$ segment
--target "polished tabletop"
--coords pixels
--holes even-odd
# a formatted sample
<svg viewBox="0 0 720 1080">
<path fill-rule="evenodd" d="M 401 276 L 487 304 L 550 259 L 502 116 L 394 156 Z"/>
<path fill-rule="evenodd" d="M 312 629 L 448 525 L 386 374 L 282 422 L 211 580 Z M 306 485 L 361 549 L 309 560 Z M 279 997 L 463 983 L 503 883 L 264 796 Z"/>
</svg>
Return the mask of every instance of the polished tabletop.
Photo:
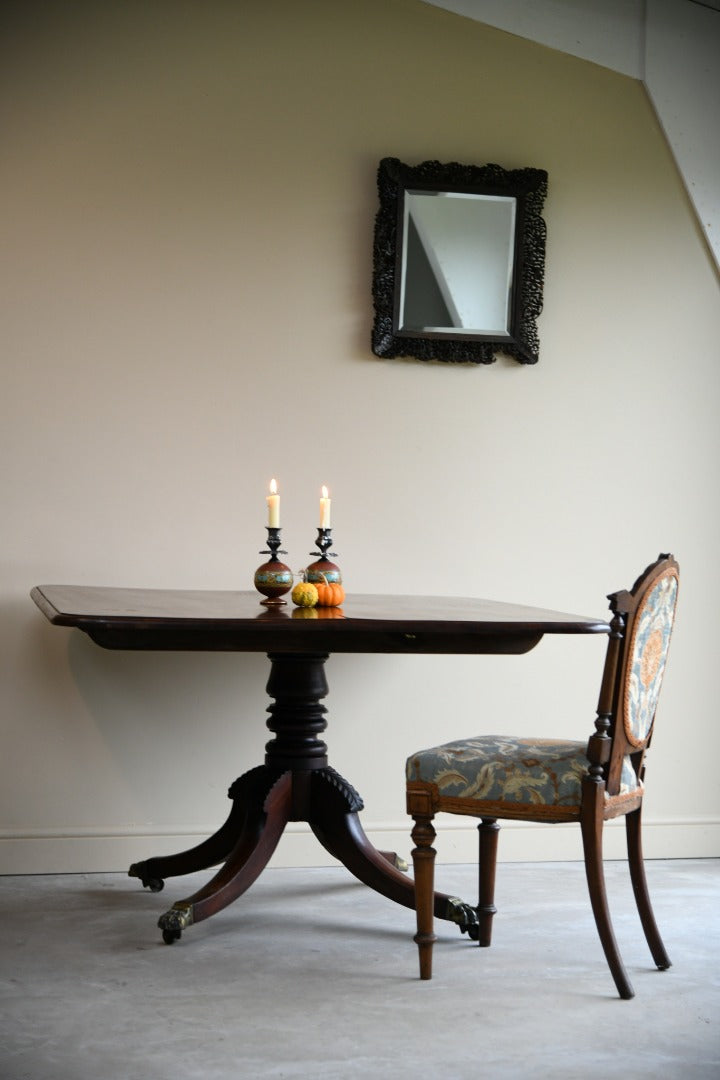
<svg viewBox="0 0 720 1080">
<path fill-rule="evenodd" d="M 526 652 L 546 634 L 608 633 L 610 628 L 606 620 L 491 600 L 456 597 L 350 594 L 339 608 L 300 609 L 287 604 L 264 607 L 257 592 L 129 588 L 81 585 L 40 585 L 31 590 L 34 601 L 53 624 L 78 628 L 103 647 L 124 649 L 217 650 L 307 652 L 354 652 L 449 653 Z"/>
</svg>

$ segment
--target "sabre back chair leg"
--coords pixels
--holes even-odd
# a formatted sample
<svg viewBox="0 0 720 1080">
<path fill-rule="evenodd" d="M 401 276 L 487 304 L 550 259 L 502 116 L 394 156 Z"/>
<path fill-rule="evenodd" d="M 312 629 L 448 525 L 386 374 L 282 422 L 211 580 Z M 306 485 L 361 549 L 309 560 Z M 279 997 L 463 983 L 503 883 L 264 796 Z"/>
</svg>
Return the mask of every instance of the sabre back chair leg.
<svg viewBox="0 0 720 1080">
<path fill-rule="evenodd" d="M 497 910 L 494 903 L 496 868 L 498 839 L 500 827 L 495 818 L 483 818 L 478 826 L 479 844 L 479 864 L 478 905 L 477 909 L 479 928 L 478 944 L 483 947 L 489 947 L 491 943 L 493 918 Z"/>
<path fill-rule="evenodd" d="M 581 819 L 581 826 L 586 874 L 591 904 L 597 928 L 603 949 L 620 997 L 626 999 L 634 998 L 634 991 L 626 972 L 619 952 L 612 925 L 608 906 L 603 864 L 602 845 L 603 819 L 598 809 L 593 812 L 583 812 Z"/>
<path fill-rule="evenodd" d="M 633 890 L 643 930 L 656 966 L 662 971 L 672 966 L 666 951 L 656 924 L 649 896 L 642 852 L 642 831 L 641 806 L 635 811 L 627 814 L 625 819 L 629 867 Z"/>
<path fill-rule="evenodd" d="M 434 932 L 434 864 L 436 852 L 432 845 L 436 835 L 432 822 L 432 815 L 413 815 L 415 825 L 411 834 L 415 847 L 412 852 L 415 886 L 417 932 L 414 938 L 419 951 L 420 978 L 426 980 L 432 978 L 432 954 L 436 936 Z"/>
</svg>

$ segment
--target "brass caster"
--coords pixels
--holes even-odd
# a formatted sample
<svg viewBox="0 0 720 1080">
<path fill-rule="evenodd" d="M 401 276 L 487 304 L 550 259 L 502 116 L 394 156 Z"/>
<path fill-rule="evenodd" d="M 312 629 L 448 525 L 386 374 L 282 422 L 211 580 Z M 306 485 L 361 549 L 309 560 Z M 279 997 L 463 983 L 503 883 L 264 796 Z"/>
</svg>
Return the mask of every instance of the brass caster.
<svg viewBox="0 0 720 1080">
<path fill-rule="evenodd" d="M 162 932 L 163 941 L 169 945 L 181 938 L 183 929 L 191 925 L 193 920 L 192 907 L 185 904 L 177 904 L 158 919 L 158 926 Z"/>
<path fill-rule="evenodd" d="M 461 933 L 467 933 L 471 940 L 479 940 L 479 925 L 477 912 L 475 908 L 456 897 L 449 897 L 445 917 L 449 920 L 454 922 L 459 926 Z"/>
<path fill-rule="evenodd" d="M 131 865 L 128 872 L 128 876 L 139 878 L 143 887 L 149 888 L 151 892 L 161 892 L 165 883 L 163 879 L 155 877 L 150 877 L 143 874 L 143 868 L 144 864 L 140 863 Z"/>
</svg>

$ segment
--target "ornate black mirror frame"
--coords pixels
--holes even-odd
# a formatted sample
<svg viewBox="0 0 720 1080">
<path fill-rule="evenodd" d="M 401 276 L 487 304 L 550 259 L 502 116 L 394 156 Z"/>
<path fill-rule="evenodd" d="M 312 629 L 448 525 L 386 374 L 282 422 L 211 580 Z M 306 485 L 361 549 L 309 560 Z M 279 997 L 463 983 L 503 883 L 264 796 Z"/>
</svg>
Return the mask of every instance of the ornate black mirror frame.
<svg viewBox="0 0 720 1080">
<path fill-rule="evenodd" d="M 504 353 L 524 364 L 535 364 L 539 356 L 537 318 L 542 310 L 546 228 L 542 213 L 547 190 L 547 172 L 532 168 L 506 170 L 495 164 L 477 166 L 427 161 L 411 167 L 394 158 L 383 158 L 379 164 L 377 180 L 380 203 L 375 222 L 373 288 L 375 316 L 372 337 L 372 352 L 383 358 L 412 357 L 417 359 L 488 364 L 494 361 L 497 353 Z M 515 199 L 514 247 L 509 287 L 507 335 L 475 331 L 467 333 L 454 328 L 410 330 L 401 328 L 400 297 L 403 274 L 403 224 L 406 219 L 404 202 L 407 191 L 414 193 L 462 193 Z"/>
</svg>

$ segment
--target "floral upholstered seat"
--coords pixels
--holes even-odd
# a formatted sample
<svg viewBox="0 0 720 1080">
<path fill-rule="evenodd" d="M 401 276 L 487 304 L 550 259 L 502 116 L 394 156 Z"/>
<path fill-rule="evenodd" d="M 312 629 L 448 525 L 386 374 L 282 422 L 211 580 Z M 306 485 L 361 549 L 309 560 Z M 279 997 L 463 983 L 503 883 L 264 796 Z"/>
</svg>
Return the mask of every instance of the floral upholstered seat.
<svg viewBox="0 0 720 1080">
<path fill-rule="evenodd" d="M 413 829 L 417 933 L 421 978 L 431 978 L 434 912 L 434 815 L 440 811 L 479 818 L 480 853 L 479 900 L 475 909 L 453 897 L 444 917 L 453 919 L 483 946 L 490 946 L 493 917 L 498 818 L 547 823 L 580 822 L 587 879 L 596 924 L 608 963 L 621 998 L 634 996 L 612 930 L 605 891 L 602 852 L 603 824 L 608 819 L 625 816 L 630 875 L 643 929 L 655 963 L 661 969 L 671 965 L 654 920 L 645 878 L 641 840 L 641 812 L 644 790 L 645 752 L 651 741 L 676 608 L 680 569 L 671 555 L 661 555 L 636 581 L 631 591 L 620 591 L 609 597 L 613 615 L 594 731 L 588 741 L 481 734 L 416 751 L 406 761 L 407 808 L 416 823 Z"/>
<path fill-rule="evenodd" d="M 415 753 L 408 758 L 406 766 L 406 780 L 433 782 L 442 796 L 505 803 L 507 807 L 538 806 L 580 808 L 582 779 L 588 772 L 587 742 L 550 739 L 516 738 L 510 736 L 488 735 L 459 740 Z M 630 759 L 625 756 L 621 781 L 621 793 L 626 794 L 637 789 L 639 784 Z"/>
</svg>

